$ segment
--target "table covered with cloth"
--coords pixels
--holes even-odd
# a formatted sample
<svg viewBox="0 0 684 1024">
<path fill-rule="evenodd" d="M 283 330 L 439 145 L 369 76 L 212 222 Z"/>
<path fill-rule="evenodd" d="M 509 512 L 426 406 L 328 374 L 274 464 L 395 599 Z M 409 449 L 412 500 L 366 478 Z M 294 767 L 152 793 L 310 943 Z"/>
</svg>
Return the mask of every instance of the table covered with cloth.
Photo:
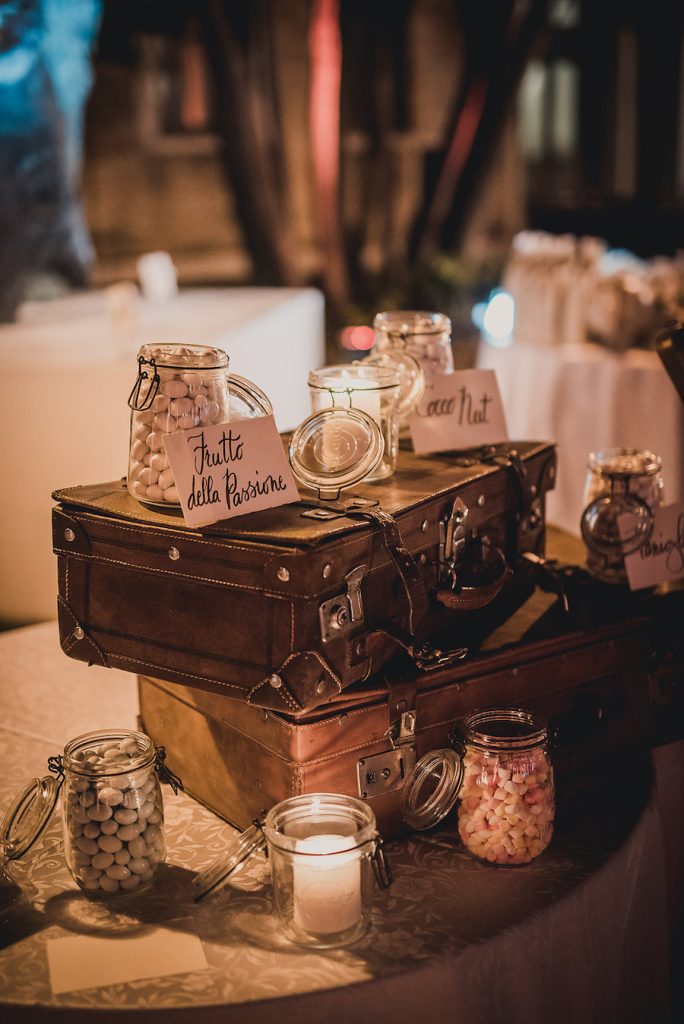
<svg viewBox="0 0 684 1024">
<path fill-rule="evenodd" d="M 651 759 L 623 759 L 559 795 L 556 835 L 547 851 L 533 864 L 507 869 L 484 866 L 468 857 L 458 843 L 453 813 L 438 830 L 386 844 L 396 880 L 389 890 L 375 893 L 371 929 L 361 941 L 346 949 L 320 952 L 299 949 L 278 936 L 270 910 L 270 889 L 263 863 L 255 861 L 220 893 L 196 905 L 192 899 L 191 877 L 223 850 L 236 831 L 186 795 L 164 788 L 168 857 L 151 892 L 108 902 L 90 902 L 75 887 L 64 862 L 58 813 L 34 848 L 10 869 L 25 898 L 2 919 L 0 949 L 0 1014 L 3 1021 L 150 1021 L 313 1022 L 390 1021 L 394 1024 L 533 1022 L 619 1024 L 668 1020 L 670 931 L 684 891 L 684 742 L 656 748 Z M 0 634 L 0 695 L 4 711 L 0 726 L 0 810 L 4 812 L 18 788 L 31 777 L 45 774 L 47 757 L 61 752 L 67 740 L 93 729 L 137 726 L 137 696 L 134 676 L 70 661 L 60 651 L 54 622 Z M 67 935 L 117 935 L 124 943 L 152 923 L 190 932 L 200 938 L 208 966 L 198 971 L 52 995 L 47 960 L 47 943 Z"/>
</svg>

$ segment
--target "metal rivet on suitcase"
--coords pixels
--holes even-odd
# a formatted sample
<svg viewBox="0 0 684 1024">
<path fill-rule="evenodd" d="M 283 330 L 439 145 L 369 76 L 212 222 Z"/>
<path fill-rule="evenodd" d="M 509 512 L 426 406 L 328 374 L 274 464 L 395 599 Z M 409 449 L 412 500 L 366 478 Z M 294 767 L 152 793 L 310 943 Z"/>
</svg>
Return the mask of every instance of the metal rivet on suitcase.
<svg viewBox="0 0 684 1024">
<path fill-rule="evenodd" d="M 322 574 L 325 579 L 329 578 L 332 572 L 332 565 L 328 563 L 323 567 Z"/>
<path fill-rule="evenodd" d="M 424 553 L 422 553 L 419 557 L 419 562 L 422 566 L 426 564 L 428 560 L 428 556 Z"/>
<path fill-rule="evenodd" d="M 85 635 L 84 631 L 81 626 L 77 626 L 74 630 L 73 634 L 76 639 L 79 640 L 83 639 Z"/>
<path fill-rule="evenodd" d="M 180 557 L 180 551 L 175 547 L 171 547 L 168 552 L 168 555 L 171 560 L 178 560 Z"/>
<path fill-rule="evenodd" d="M 425 533 L 427 530 L 429 525 L 427 520 L 424 520 L 421 525 L 421 531 Z"/>
<path fill-rule="evenodd" d="M 290 574 L 289 570 L 285 567 L 281 566 L 278 570 L 277 575 L 278 579 L 283 582 L 287 582 L 290 578 Z"/>
<path fill-rule="evenodd" d="M 477 503 L 478 507 L 483 507 L 485 504 L 486 500 L 484 495 L 480 495 L 477 500 Z"/>
<path fill-rule="evenodd" d="M 274 674 L 269 677 L 269 682 L 272 687 L 276 689 L 280 688 L 282 685 L 282 679 L 278 674 Z"/>
<path fill-rule="evenodd" d="M 71 528 L 67 528 L 64 532 L 64 536 L 67 542 L 73 542 L 75 539 L 75 532 Z"/>
<path fill-rule="evenodd" d="M 316 694 L 321 695 L 325 692 L 326 688 L 326 680 L 323 678 L 321 678 L 318 683 L 316 687 Z"/>
</svg>

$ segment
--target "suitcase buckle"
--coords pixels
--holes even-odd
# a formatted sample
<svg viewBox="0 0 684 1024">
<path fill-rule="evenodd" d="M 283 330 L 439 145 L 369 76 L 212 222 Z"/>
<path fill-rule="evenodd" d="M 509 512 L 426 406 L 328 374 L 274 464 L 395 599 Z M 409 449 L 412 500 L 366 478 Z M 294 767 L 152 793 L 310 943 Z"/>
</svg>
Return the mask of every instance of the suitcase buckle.
<svg viewBox="0 0 684 1024">
<path fill-rule="evenodd" d="M 453 502 L 450 513 L 440 523 L 439 562 L 440 580 L 452 589 L 456 584 L 456 567 L 464 552 L 466 542 L 465 523 L 470 511 L 461 498 L 457 497 Z"/>
<path fill-rule="evenodd" d="M 333 640 L 346 637 L 357 627 L 364 622 L 364 611 L 361 590 L 361 583 L 367 571 L 367 566 L 363 564 L 351 570 L 345 577 L 346 593 L 332 598 L 322 603 L 319 607 L 319 618 L 322 642 L 327 643 Z"/>
</svg>

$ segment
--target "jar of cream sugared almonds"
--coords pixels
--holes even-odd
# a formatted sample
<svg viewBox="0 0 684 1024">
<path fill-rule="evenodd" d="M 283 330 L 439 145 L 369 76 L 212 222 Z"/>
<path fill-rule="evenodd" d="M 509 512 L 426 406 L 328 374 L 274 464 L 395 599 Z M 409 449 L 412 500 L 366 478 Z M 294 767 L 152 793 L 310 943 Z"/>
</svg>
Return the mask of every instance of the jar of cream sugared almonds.
<svg viewBox="0 0 684 1024">
<path fill-rule="evenodd" d="M 402 802 L 404 818 L 411 827 L 419 830 L 432 827 L 444 818 L 458 800 L 458 832 L 466 850 L 481 861 L 496 865 L 518 865 L 528 863 L 545 850 L 552 837 L 555 808 L 553 769 L 548 750 L 548 729 L 544 721 L 530 712 L 519 708 L 477 709 L 467 715 L 452 736 L 452 748 L 433 751 L 420 759 L 405 784 Z"/>
<path fill-rule="evenodd" d="M 152 880 L 159 864 L 165 859 L 162 793 L 155 765 L 156 749 L 146 734 L 123 732 L 93 733 L 77 738 L 66 745 L 62 762 L 65 778 L 62 795 L 65 849 L 67 864 L 76 882 L 89 893 L 100 894 L 135 891 Z"/>
<path fill-rule="evenodd" d="M 112 730 L 85 734 L 67 743 L 62 756 L 50 758 L 48 764 L 52 775 L 34 780 L 18 794 L 2 823 L 2 847 L 7 861 L 18 860 L 31 848 L 48 823 L 61 795 L 66 863 L 75 881 L 88 895 L 99 897 L 138 892 L 151 882 L 165 857 L 164 820 L 160 776 L 176 789 L 182 784 L 165 766 L 163 748 L 156 749 L 149 737 L 142 733 L 125 730 Z"/>
<path fill-rule="evenodd" d="M 179 506 L 179 496 L 163 443 L 164 436 L 176 431 L 230 421 L 230 398 L 228 384 L 228 356 L 222 349 L 204 345 L 149 344 L 141 347 L 138 354 L 138 377 L 129 397 L 131 416 L 128 486 L 130 493 L 144 504 L 167 509 L 171 506 Z"/>
</svg>

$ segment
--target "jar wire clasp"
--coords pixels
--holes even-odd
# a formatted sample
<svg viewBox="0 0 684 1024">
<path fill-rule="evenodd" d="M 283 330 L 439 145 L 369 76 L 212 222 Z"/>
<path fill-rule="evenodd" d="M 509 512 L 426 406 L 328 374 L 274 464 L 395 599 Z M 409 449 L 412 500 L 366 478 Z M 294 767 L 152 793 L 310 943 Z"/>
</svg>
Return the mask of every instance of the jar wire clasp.
<svg viewBox="0 0 684 1024">
<path fill-rule="evenodd" d="M 156 749 L 155 758 L 155 769 L 161 782 L 168 783 L 176 796 L 179 790 L 184 791 L 184 786 L 182 781 L 179 776 L 172 772 L 166 764 L 166 752 L 164 747 L 162 745 Z"/>
<path fill-rule="evenodd" d="M 135 411 L 144 411 L 150 407 L 159 389 L 161 379 L 154 358 L 147 359 L 139 354 L 138 359 L 138 376 L 128 398 L 128 406 Z M 151 377 L 145 367 L 149 366 L 152 372 Z"/>
</svg>

